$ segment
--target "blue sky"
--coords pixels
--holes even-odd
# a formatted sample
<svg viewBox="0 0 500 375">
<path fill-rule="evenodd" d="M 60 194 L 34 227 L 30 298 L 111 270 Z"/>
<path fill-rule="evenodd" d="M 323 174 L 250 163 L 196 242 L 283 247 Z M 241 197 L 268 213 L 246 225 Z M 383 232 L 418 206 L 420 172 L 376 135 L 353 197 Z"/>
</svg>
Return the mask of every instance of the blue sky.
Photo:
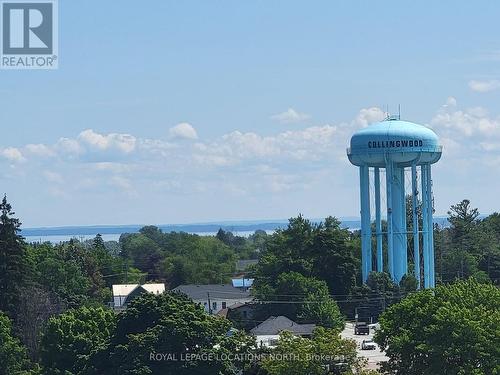
<svg viewBox="0 0 500 375">
<path fill-rule="evenodd" d="M 443 159 L 435 167 L 434 182 L 437 214 L 445 214 L 451 204 L 468 197 L 484 214 L 500 210 L 496 193 L 500 184 L 500 121 L 498 105 L 500 97 L 500 4 L 493 2 L 464 2 L 248 1 L 59 1 L 59 69 L 55 71 L 0 71 L 0 122 L 3 131 L 0 141 L 0 185 L 26 226 L 152 223 L 174 223 L 248 219 L 285 218 L 301 212 L 308 217 L 355 216 L 359 210 L 356 168 L 349 164 L 344 153 L 351 133 L 383 117 L 386 104 L 394 111 L 400 103 L 404 119 L 428 125 L 438 133 L 444 145 Z"/>
</svg>

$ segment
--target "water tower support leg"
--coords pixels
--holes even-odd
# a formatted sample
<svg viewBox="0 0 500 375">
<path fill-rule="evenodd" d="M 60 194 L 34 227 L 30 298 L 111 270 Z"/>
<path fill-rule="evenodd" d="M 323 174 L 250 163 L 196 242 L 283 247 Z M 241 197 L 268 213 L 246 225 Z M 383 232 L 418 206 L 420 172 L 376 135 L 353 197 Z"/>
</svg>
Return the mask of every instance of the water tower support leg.
<svg viewBox="0 0 500 375">
<path fill-rule="evenodd" d="M 393 205 L 392 201 L 393 169 L 393 164 L 391 160 L 387 160 L 386 165 L 386 191 L 387 213 L 387 232 L 388 254 L 388 271 L 391 276 L 393 280 L 395 280 L 394 271 L 394 261 L 393 246 L 394 242 L 393 229 L 393 214 L 392 209 Z"/>
<path fill-rule="evenodd" d="M 430 283 L 429 287 L 434 289 L 435 285 L 435 280 L 434 257 L 434 250 L 433 227 L 433 208 L 432 189 L 431 166 L 430 163 L 427 168 L 427 178 L 428 200 L 428 211 L 429 209 L 428 218 L 429 222 L 428 227 L 428 233 L 429 243 L 428 247 L 429 261 L 429 275 Z"/>
<path fill-rule="evenodd" d="M 400 172 L 401 196 L 402 207 L 401 222 L 401 253 L 400 262 L 401 272 L 401 276 L 408 274 L 408 242 L 407 227 L 406 204 L 405 178 L 405 169 L 401 167 Z"/>
<path fill-rule="evenodd" d="M 430 268 L 429 259 L 429 240 L 428 236 L 429 230 L 428 226 L 429 222 L 429 200 L 428 189 L 427 185 L 428 181 L 427 165 L 425 164 L 421 166 L 422 193 L 422 207 L 423 225 L 422 229 L 423 247 L 424 286 L 425 289 L 430 287 Z"/>
<path fill-rule="evenodd" d="M 374 176 L 375 182 L 374 180 L 375 190 L 375 211 L 376 229 L 377 263 L 377 272 L 383 272 L 383 261 L 382 238 L 381 211 L 380 196 L 380 171 L 378 167 L 374 167 Z"/>
<path fill-rule="evenodd" d="M 404 251 L 405 250 L 404 243 L 405 236 L 404 233 L 405 229 L 403 226 L 404 222 L 403 217 L 406 214 L 404 208 L 404 181 L 402 181 L 403 172 L 401 167 L 393 167 L 392 192 L 392 207 L 393 239 L 393 264 L 394 282 L 399 283 L 404 274 L 404 266 L 403 264 L 405 256 Z"/>
<path fill-rule="evenodd" d="M 367 281 L 368 275 L 371 270 L 372 259 L 371 252 L 371 226 L 370 203 L 369 180 L 369 166 L 360 166 L 360 184 L 361 218 L 361 238 L 362 260 L 362 280 L 364 283 Z"/>
<path fill-rule="evenodd" d="M 419 237 L 419 233 L 418 210 L 417 212 L 418 204 L 418 200 L 417 198 L 418 194 L 417 175 L 417 171 L 416 166 L 414 163 L 411 170 L 412 174 L 412 213 L 413 237 L 414 259 L 414 269 L 415 277 L 418 283 L 418 289 L 422 288 L 421 287 L 420 280 L 420 260 Z"/>
</svg>

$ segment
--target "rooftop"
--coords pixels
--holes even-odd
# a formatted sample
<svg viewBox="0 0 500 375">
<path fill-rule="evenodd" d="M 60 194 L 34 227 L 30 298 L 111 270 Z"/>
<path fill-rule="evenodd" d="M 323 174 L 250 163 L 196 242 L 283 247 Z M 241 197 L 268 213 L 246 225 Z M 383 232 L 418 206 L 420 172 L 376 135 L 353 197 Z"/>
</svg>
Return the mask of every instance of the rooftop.
<svg viewBox="0 0 500 375">
<path fill-rule="evenodd" d="M 248 288 L 252 286 L 254 281 L 254 279 L 252 278 L 233 278 L 232 281 L 232 285 L 237 288 Z"/>
<path fill-rule="evenodd" d="M 280 316 L 276 317 L 272 316 L 251 330 L 250 333 L 257 335 L 277 335 L 283 331 L 287 331 L 297 335 L 310 335 L 317 326 L 314 324 L 299 324 L 284 316 Z"/>
<path fill-rule="evenodd" d="M 186 285 L 181 285 L 173 289 L 173 291 L 177 291 L 185 294 L 189 297 L 194 300 L 203 300 L 207 299 L 207 294 L 209 293 L 211 298 L 224 299 L 240 299 L 251 298 L 250 292 L 241 288 L 237 288 L 230 284 L 207 284 L 203 285 L 190 284 Z"/>
<path fill-rule="evenodd" d="M 148 292 L 157 294 L 165 292 L 165 286 L 163 283 L 159 283 L 155 284 L 151 283 L 152 284 L 116 284 L 112 286 L 113 296 L 126 296 L 132 292 L 135 289 L 140 286 Z"/>
</svg>

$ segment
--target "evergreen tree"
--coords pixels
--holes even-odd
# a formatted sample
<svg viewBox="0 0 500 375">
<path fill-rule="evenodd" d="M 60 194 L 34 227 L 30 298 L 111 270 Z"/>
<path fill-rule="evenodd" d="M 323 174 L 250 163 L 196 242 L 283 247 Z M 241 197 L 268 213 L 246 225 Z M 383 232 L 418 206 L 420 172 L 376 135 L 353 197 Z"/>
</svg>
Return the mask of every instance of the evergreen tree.
<svg viewBox="0 0 500 375">
<path fill-rule="evenodd" d="M 19 290 L 22 286 L 24 282 L 26 274 L 26 266 L 24 252 L 24 238 L 19 234 L 21 223 L 18 219 L 13 217 L 15 214 L 5 195 L 0 204 L 0 300 L 0 309 L 8 314 L 12 317 L 18 301 L 19 295 Z"/>
</svg>

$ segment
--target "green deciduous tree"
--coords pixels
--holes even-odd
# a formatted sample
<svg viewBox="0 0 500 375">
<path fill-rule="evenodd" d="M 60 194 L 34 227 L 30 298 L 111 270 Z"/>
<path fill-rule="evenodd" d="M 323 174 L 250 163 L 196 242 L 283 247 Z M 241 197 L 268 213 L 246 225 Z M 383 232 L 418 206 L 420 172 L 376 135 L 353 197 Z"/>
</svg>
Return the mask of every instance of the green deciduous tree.
<svg viewBox="0 0 500 375">
<path fill-rule="evenodd" d="M 493 285 L 481 284 L 471 279 L 453 284 L 440 286 L 433 290 L 426 290 L 411 294 L 399 303 L 390 307 L 380 318 L 380 329 L 376 334 L 375 339 L 388 356 L 390 360 L 382 366 L 389 374 L 428 375 L 442 374 L 465 375 L 483 375 L 500 373 L 500 365 L 498 361 L 500 354 L 499 336 L 500 330 L 500 290 Z"/>
<path fill-rule="evenodd" d="M 234 362 L 216 357 L 211 360 L 196 359 L 189 361 L 181 360 L 187 355 L 195 355 L 224 353 L 228 354 L 230 350 L 248 350 L 256 344 L 245 336 L 237 335 L 230 339 L 228 335 L 230 322 L 222 318 L 206 314 L 202 307 L 194 303 L 184 295 L 173 293 L 165 293 L 158 295 L 146 293 L 135 299 L 129 304 L 127 310 L 119 315 L 116 329 L 108 347 L 93 358 L 96 373 L 117 374 L 232 374 L 240 371 Z M 157 354 L 171 354 L 169 359 L 155 359 Z"/>
<path fill-rule="evenodd" d="M 366 284 L 355 288 L 349 298 L 348 308 L 346 308 L 349 319 L 354 317 L 357 313 L 359 321 L 376 321 L 381 313 L 389 306 L 400 301 L 403 291 L 391 278 L 389 274 L 384 272 L 380 273 L 376 272 L 371 272 L 368 277 Z"/>
<path fill-rule="evenodd" d="M 26 354 L 26 350 L 17 338 L 12 335 L 12 324 L 9 318 L 4 313 L 0 311 L 0 375 L 27 374 L 30 367 L 30 363 Z"/>
<path fill-rule="evenodd" d="M 295 336 L 288 332 L 283 332 L 280 336 L 277 346 L 272 352 L 272 355 L 263 360 L 261 366 L 266 370 L 269 375 L 301 375 L 305 374 L 314 375 L 321 375 L 329 373 L 342 374 L 359 374 L 363 373 L 361 369 L 363 362 L 357 357 L 356 350 L 356 343 L 351 340 L 342 339 L 337 331 L 321 328 L 317 328 L 314 332 L 314 336 L 310 339 Z"/>
<path fill-rule="evenodd" d="M 295 321 L 301 322 L 314 323 L 322 326 L 336 329 L 340 331 L 344 325 L 344 320 L 335 301 L 329 295 L 329 291 L 325 281 L 310 277 L 306 277 L 297 272 L 287 272 L 280 274 L 274 285 L 261 286 L 256 293 L 259 300 L 265 301 L 258 315 L 264 318 L 270 315 L 284 315 Z"/>
<path fill-rule="evenodd" d="M 69 310 L 59 316 L 51 318 L 49 321 L 41 341 L 41 360 L 45 373 L 56 374 L 81 374 L 93 370 L 90 368 L 90 359 L 93 354 L 106 347 L 114 330 L 115 324 L 115 313 L 108 309 L 100 308 L 82 307 L 75 310 Z"/>
<path fill-rule="evenodd" d="M 181 242 L 173 241 L 167 245 L 168 252 L 163 263 L 165 278 L 172 287 L 182 284 L 189 283 L 206 284 L 227 282 L 235 269 L 236 256 L 232 249 L 220 241 L 213 237 L 207 237 L 185 234 L 179 234 L 181 238 Z M 168 237 L 174 237 L 174 234 L 169 234 Z"/>
<path fill-rule="evenodd" d="M 32 265 L 32 276 L 34 281 L 51 291 L 55 292 L 68 307 L 77 307 L 86 302 L 90 297 L 98 294 L 99 290 L 103 285 L 95 265 L 89 254 L 76 243 L 71 243 L 54 246 L 48 243 L 40 245 L 30 246 L 28 250 L 30 262 Z"/>
<path fill-rule="evenodd" d="M 130 265 L 148 274 L 148 280 L 159 280 L 161 277 L 161 263 L 163 256 L 159 246 L 153 239 L 142 233 L 120 237 L 120 241 L 122 245 L 122 255 L 127 259 L 131 261 Z"/>
<path fill-rule="evenodd" d="M 332 217 L 327 217 L 323 223 L 315 224 L 302 217 L 289 219 L 289 223 L 286 229 L 276 231 L 270 238 L 255 270 L 256 281 L 255 285 L 257 289 L 262 284 L 271 284 L 276 281 L 281 273 L 290 272 L 297 272 L 305 276 L 314 277 L 327 283 L 331 295 L 345 296 L 350 293 L 356 282 L 356 273 L 358 262 L 355 257 L 357 249 L 355 243 L 350 240 L 350 233 L 346 230 L 340 228 L 340 222 Z"/>
</svg>

